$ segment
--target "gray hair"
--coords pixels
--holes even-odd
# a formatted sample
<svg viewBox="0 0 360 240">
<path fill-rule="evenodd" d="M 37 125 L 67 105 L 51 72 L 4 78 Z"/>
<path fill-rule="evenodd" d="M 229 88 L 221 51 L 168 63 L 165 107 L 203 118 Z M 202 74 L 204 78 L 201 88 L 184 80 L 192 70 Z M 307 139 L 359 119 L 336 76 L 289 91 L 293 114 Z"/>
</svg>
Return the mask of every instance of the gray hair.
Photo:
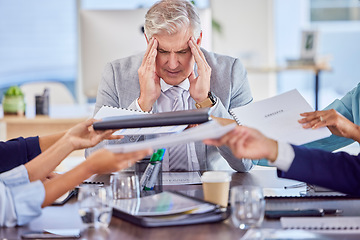
<svg viewBox="0 0 360 240">
<path fill-rule="evenodd" d="M 145 16 L 145 20 L 144 31 L 149 41 L 152 36 L 156 34 L 163 33 L 174 34 L 184 27 L 189 27 L 192 29 L 194 38 L 198 38 L 201 33 L 201 25 L 199 16 L 197 11 L 195 7 L 192 3 L 187 0 L 162 0 L 154 4 L 151 8 L 150 8 Z"/>
</svg>

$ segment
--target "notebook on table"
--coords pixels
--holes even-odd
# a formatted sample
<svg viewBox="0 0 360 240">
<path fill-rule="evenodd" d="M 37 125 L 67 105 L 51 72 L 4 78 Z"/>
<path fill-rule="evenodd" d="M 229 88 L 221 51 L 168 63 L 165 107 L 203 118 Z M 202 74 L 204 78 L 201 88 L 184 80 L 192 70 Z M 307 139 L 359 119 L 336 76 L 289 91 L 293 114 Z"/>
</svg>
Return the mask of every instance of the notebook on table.
<svg viewBox="0 0 360 240">
<path fill-rule="evenodd" d="M 173 226 L 197 224 L 204 223 L 219 222 L 228 218 L 230 214 L 230 208 L 222 208 L 218 205 L 211 203 L 176 192 L 164 191 L 164 192 L 135 199 L 123 199 L 114 201 L 113 212 L 113 216 L 118 217 L 124 220 L 143 227 L 152 227 Z"/>
<path fill-rule="evenodd" d="M 354 217 L 336 216 L 334 217 L 284 217 L 280 219 L 282 228 L 287 229 L 295 229 L 311 231 L 316 232 L 333 233 L 342 234 L 360 234 L 360 217 Z"/>
</svg>

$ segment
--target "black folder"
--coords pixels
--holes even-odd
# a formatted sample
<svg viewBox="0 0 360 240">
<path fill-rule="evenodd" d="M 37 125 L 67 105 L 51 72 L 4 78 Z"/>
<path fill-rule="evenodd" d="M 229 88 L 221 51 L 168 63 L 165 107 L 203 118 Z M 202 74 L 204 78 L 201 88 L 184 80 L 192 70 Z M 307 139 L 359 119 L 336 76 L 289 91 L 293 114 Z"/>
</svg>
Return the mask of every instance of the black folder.
<svg viewBox="0 0 360 240">
<path fill-rule="evenodd" d="M 102 121 L 96 122 L 92 125 L 95 130 L 117 129 L 134 128 L 153 127 L 166 126 L 181 125 L 196 124 L 200 124 L 206 122 L 210 120 L 210 108 L 200 108 L 202 109 L 184 110 L 182 111 L 166 112 L 147 114 L 138 114 L 118 116 L 108 117 L 103 118 Z"/>
<path fill-rule="evenodd" d="M 189 225 L 207 223 L 211 223 L 220 222 L 228 218 L 231 214 L 231 207 L 223 208 L 221 206 L 210 203 L 203 200 L 188 196 L 178 192 L 168 191 L 164 191 L 168 194 L 182 198 L 186 201 L 192 201 L 196 203 L 202 204 L 206 203 L 214 206 L 214 208 L 210 211 L 205 212 L 201 213 L 182 213 L 166 215 L 150 216 L 139 216 L 122 210 L 121 205 L 117 205 L 116 202 L 113 208 L 113 216 L 114 216 L 142 227 L 146 227 L 151 228 L 155 227 L 174 226 Z M 145 201 L 141 199 L 138 201 L 141 206 L 141 201 Z M 157 194 L 152 196 L 156 199 Z M 159 208 L 161 209 L 161 205 Z"/>
</svg>

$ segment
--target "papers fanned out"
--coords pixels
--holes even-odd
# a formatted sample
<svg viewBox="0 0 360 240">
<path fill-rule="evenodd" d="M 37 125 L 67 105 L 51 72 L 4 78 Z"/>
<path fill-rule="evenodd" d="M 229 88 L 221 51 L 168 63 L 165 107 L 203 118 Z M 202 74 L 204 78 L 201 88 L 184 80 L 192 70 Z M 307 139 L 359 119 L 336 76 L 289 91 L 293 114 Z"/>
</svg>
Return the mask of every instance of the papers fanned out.
<svg viewBox="0 0 360 240">
<path fill-rule="evenodd" d="M 239 125 L 244 125 L 250 127 L 256 128 L 266 136 L 277 140 L 292 143 L 290 144 L 301 145 L 307 143 L 330 136 L 331 132 L 326 128 L 320 128 L 315 130 L 311 129 L 304 129 L 298 121 L 301 117 L 299 113 L 310 112 L 314 111 L 310 105 L 306 101 L 297 90 L 293 90 L 261 101 L 251 103 L 247 105 L 232 109 L 230 111 Z"/>
<path fill-rule="evenodd" d="M 182 132 L 160 137 L 153 139 L 132 143 L 120 144 L 115 144 L 104 146 L 109 150 L 116 153 L 123 152 L 130 152 L 143 149 L 150 148 L 156 149 L 170 147 L 175 145 L 204 140 L 205 139 L 218 138 L 222 136 L 230 131 L 236 127 L 236 123 L 229 124 L 224 126 L 219 123 L 215 120 L 202 124 L 196 127 L 191 128 Z"/>
<path fill-rule="evenodd" d="M 342 233 L 340 234 L 349 233 L 354 233 L 360 234 L 360 217 L 347 217 L 337 216 L 335 217 L 284 217 L 280 219 L 282 228 L 289 229 L 300 229 L 309 231 L 331 233 Z"/>
</svg>

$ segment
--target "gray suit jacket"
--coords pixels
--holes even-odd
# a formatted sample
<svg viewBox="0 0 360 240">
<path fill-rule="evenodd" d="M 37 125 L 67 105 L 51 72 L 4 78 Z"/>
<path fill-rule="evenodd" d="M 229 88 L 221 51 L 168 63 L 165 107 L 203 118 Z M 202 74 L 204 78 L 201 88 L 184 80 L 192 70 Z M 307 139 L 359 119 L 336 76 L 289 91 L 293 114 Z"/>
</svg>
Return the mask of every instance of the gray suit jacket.
<svg viewBox="0 0 360 240">
<path fill-rule="evenodd" d="M 228 110 L 234 108 L 247 104 L 252 101 L 252 97 L 247 77 L 247 73 L 239 59 L 208 52 L 202 49 L 208 63 L 212 69 L 210 86 L 211 90 L 219 102 L 213 110 L 212 115 L 225 118 L 232 118 Z M 135 109 L 134 100 L 139 97 L 140 89 L 138 76 L 138 72 L 144 53 L 117 60 L 106 64 L 98 90 L 95 109 L 95 114 L 103 105 L 126 108 Z M 245 172 L 250 170 L 253 166 L 252 161 L 247 159 L 238 159 L 232 155 L 230 149 L 224 146 L 219 148 L 212 146 L 207 146 L 201 142 L 196 142 L 195 147 L 201 170 L 228 170 L 233 169 L 240 172 Z M 129 142 L 133 142 L 139 140 L 139 136 L 128 136 L 121 140 L 122 143 Z M 110 141 L 105 141 L 94 148 L 98 148 Z M 153 112 L 157 112 L 157 102 L 153 107 Z M 87 155 L 95 149 L 86 149 Z M 195 108 L 195 100 L 192 108 Z"/>
</svg>

